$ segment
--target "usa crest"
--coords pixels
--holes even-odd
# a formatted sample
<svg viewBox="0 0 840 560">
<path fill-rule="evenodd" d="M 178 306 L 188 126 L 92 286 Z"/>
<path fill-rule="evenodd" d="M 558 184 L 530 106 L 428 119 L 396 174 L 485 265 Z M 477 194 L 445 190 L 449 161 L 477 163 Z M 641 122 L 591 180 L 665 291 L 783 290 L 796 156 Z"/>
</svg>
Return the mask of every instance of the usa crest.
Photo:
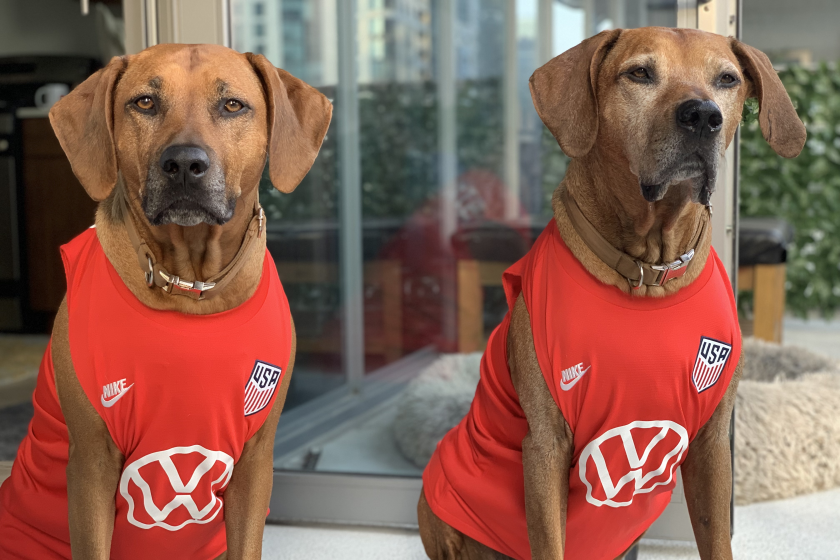
<svg viewBox="0 0 840 560">
<path fill-rule="evenodd" d="M 254 414 L 262 410 L 270 402 L 278 383 L 282 376 L 282 371 L 279 367 L 260 361 L 256 361 L 254 367 L 246 385 L 244 397 L 244 412 L 245 416 Z"/>
<path fill-rule="evenodd" d="M 729 344 L 706 337 L 701 337 L 700 343 L 692 374 L 692 380 L 699 394 L 700 393 L 712 387 L 718 380 L 730 357 L 732 348 Z"/>
</svg>

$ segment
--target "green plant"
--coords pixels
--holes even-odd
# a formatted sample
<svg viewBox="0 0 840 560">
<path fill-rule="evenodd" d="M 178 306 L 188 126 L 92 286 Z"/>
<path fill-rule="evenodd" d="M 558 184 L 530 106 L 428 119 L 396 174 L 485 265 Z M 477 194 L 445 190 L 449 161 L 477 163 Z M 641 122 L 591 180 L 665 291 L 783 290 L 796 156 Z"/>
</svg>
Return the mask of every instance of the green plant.
<svg viewBox="0 0 840 560">
<path fill-rule="evenodd" d="M 796 159 L 785 159 L 775 154 L 762 137 L 757 120 L 758 105 L 753 101 L 745 105 L 741 136 L 740 165 L 740 210 L 742 216 L 778 216 L 790 222 L 795 227 L 795 238 L 788 251 L 786 295 L 788 309 L 801 317 L 815 310 L 825 316 L 832 316 L 840 306 L 840 76 L 834 64 L 822 64 L 811 70 L 795 66 L 781 71 L 779 75 L 808 131 L 807 145 Z"/>
</svg>

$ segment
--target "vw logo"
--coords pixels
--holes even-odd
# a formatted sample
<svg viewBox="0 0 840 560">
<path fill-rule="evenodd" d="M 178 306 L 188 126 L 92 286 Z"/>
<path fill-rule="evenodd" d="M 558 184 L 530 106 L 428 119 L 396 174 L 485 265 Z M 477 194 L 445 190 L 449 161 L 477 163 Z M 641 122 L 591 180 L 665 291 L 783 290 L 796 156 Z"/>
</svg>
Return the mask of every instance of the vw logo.
<svg viewBox="0 0 840 560">
<path fill-rule="evenodd" d="M 167 450 L 151 453 L 133 462 L 124 468 L 118 489 L 128 504 L 128 520 L 131 524 L 143 529 L 158 527 L 171 531 L 176 531 L 191 523 L 204 524 L 212 521 L 223 507 L 222 499 L 215 495 L 216 490 L 225 487 L 231 478 L 234 462 L 231 456 L 221 451 L 211 451 L 199 445 L 176 447 Z M 152 487 L 143 476 L 161 476 L 148 469 L 141 474 L 141 468 L 155 464 L 162 470 L 175 497 L 161 507 L 158 506 L 153 495 Z M 173 456 L 187 454 L 200 453 L 204 458 L 192 471 L 185 483 L 173 460 Z M 224 471 L 208 484 L 202 484 L 201 493 L 209 492 L 207 505 L 200 509 L 192 495 L 196 490 L 203 478 L 215 467 L 220 462 Z M 142 493 L 142 506 L 153 522 L 147 523 L 137 520 L 135 500 L 129 490 L 130 482 Z M 182 505 L 191 517 L 176 525 L 166 523 L 170 514 Z"/>
<path fill-rule="evenodd" d="M 688 448 L 689 441 L 686 429 L 674 421 L 637 421 L 608 430 L 585 447 L 579 459 L 579 477 L 587 489 L 586 500 L 596 506 L 625 507 L 631 504 L 636 494 L 649 493 L 657 487 L 669 484 L 674 478 L 674 471 Z M 627 491 L 623 502 L 614 500 L 627 484 L 632 484 L 632 492 L 627 500 Z M 640 456 L 633 436 L 633 429 L 638 435 L 641 442 L 650 439 Z M 606 498 L 600 500 L 593 489 L 596 476 Z M 594 466 L 595 475 L 590 482 L 589 466 Z M 602 446 L 610 449 L 605 457 Z M 621 465 L 620 472 L 610 472 L 616 470 L 616 465 Z M 614 476 L 618 476 L 617 482 L 613 483 Z M 620 438 L 615 442 L 611 442 L 612 438 Z M 626 454 L 626 460 L 620 454 Z"/>
</svg>

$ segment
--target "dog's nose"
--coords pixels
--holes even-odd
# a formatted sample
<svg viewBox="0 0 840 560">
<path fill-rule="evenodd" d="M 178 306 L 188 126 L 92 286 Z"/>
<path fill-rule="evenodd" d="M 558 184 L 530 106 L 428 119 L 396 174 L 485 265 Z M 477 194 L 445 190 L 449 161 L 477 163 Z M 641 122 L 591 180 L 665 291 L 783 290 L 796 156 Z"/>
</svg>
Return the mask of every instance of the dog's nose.
<svg viewBox="0 0 840 560">
<path fill-rule="evenodd" d="M 170 178 L 179 182 L 189 182 L 202 177 L 210 166 L 210 162 L 209 157 L 204 149 L 196 146 L 186 145 L 173 145 L 165 149 L 160 159 L 160 166 L 164 173 Z"/>
<path fill-rule="evenodd" d="M 698 136 L 705 134 L 712 135 L 720 131 L 722 127 L 723 120 L 723 116 L 718 106 L 715 102 L 710 100 L 692 99 L 683 103 L 677 108 L 676 119 L 679 126 L 689 131 Z"/>
</svg>

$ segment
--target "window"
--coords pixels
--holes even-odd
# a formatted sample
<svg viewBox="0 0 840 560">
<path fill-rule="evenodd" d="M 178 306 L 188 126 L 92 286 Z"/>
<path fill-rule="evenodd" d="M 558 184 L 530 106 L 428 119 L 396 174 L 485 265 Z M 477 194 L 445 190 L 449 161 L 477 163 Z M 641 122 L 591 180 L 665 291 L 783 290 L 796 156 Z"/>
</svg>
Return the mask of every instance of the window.
<svg viewBox="0 0 840 560">
<path fill-rule="evenodd" d="M 270 0 L 259 17 L 248 20 L 254 0 L 231 0 L 233 47 L 241 52 L 264 46 L 246 32 L 245 21 L 265 27 L 265 53 L 272 62 L 320 89 L 335 105 L 333 120 L 320 154 L 308 176 L 293 194 L 280 194 L 264 179 L 260 198 L 269 216 L 268 243 L 290 302 L 298 336 L 297 360 L 275 444 L 276 489 L 285 497 L 272 502 L 272 516 L 384 523 L 412 523 L 424 460 L 393 432 L 407 386 L 439 353 L 478 351 L 506 311 L 499 270 L 520 258 L 551 217 L 551 195 L 563 176 L 567 160 L 532 108 L 527 79 L 540 64 L 608 26 L 676 25 L 676 2 L 625 0 L 582 2 L 575 0 L 405 0 L 344 2 L 340 0 Z M 314 501 L 321 491 L 331 511 L 294 511 Z M 383 498 L 373 509 L 364 507 L 374 494 Z"/>
</svg>

